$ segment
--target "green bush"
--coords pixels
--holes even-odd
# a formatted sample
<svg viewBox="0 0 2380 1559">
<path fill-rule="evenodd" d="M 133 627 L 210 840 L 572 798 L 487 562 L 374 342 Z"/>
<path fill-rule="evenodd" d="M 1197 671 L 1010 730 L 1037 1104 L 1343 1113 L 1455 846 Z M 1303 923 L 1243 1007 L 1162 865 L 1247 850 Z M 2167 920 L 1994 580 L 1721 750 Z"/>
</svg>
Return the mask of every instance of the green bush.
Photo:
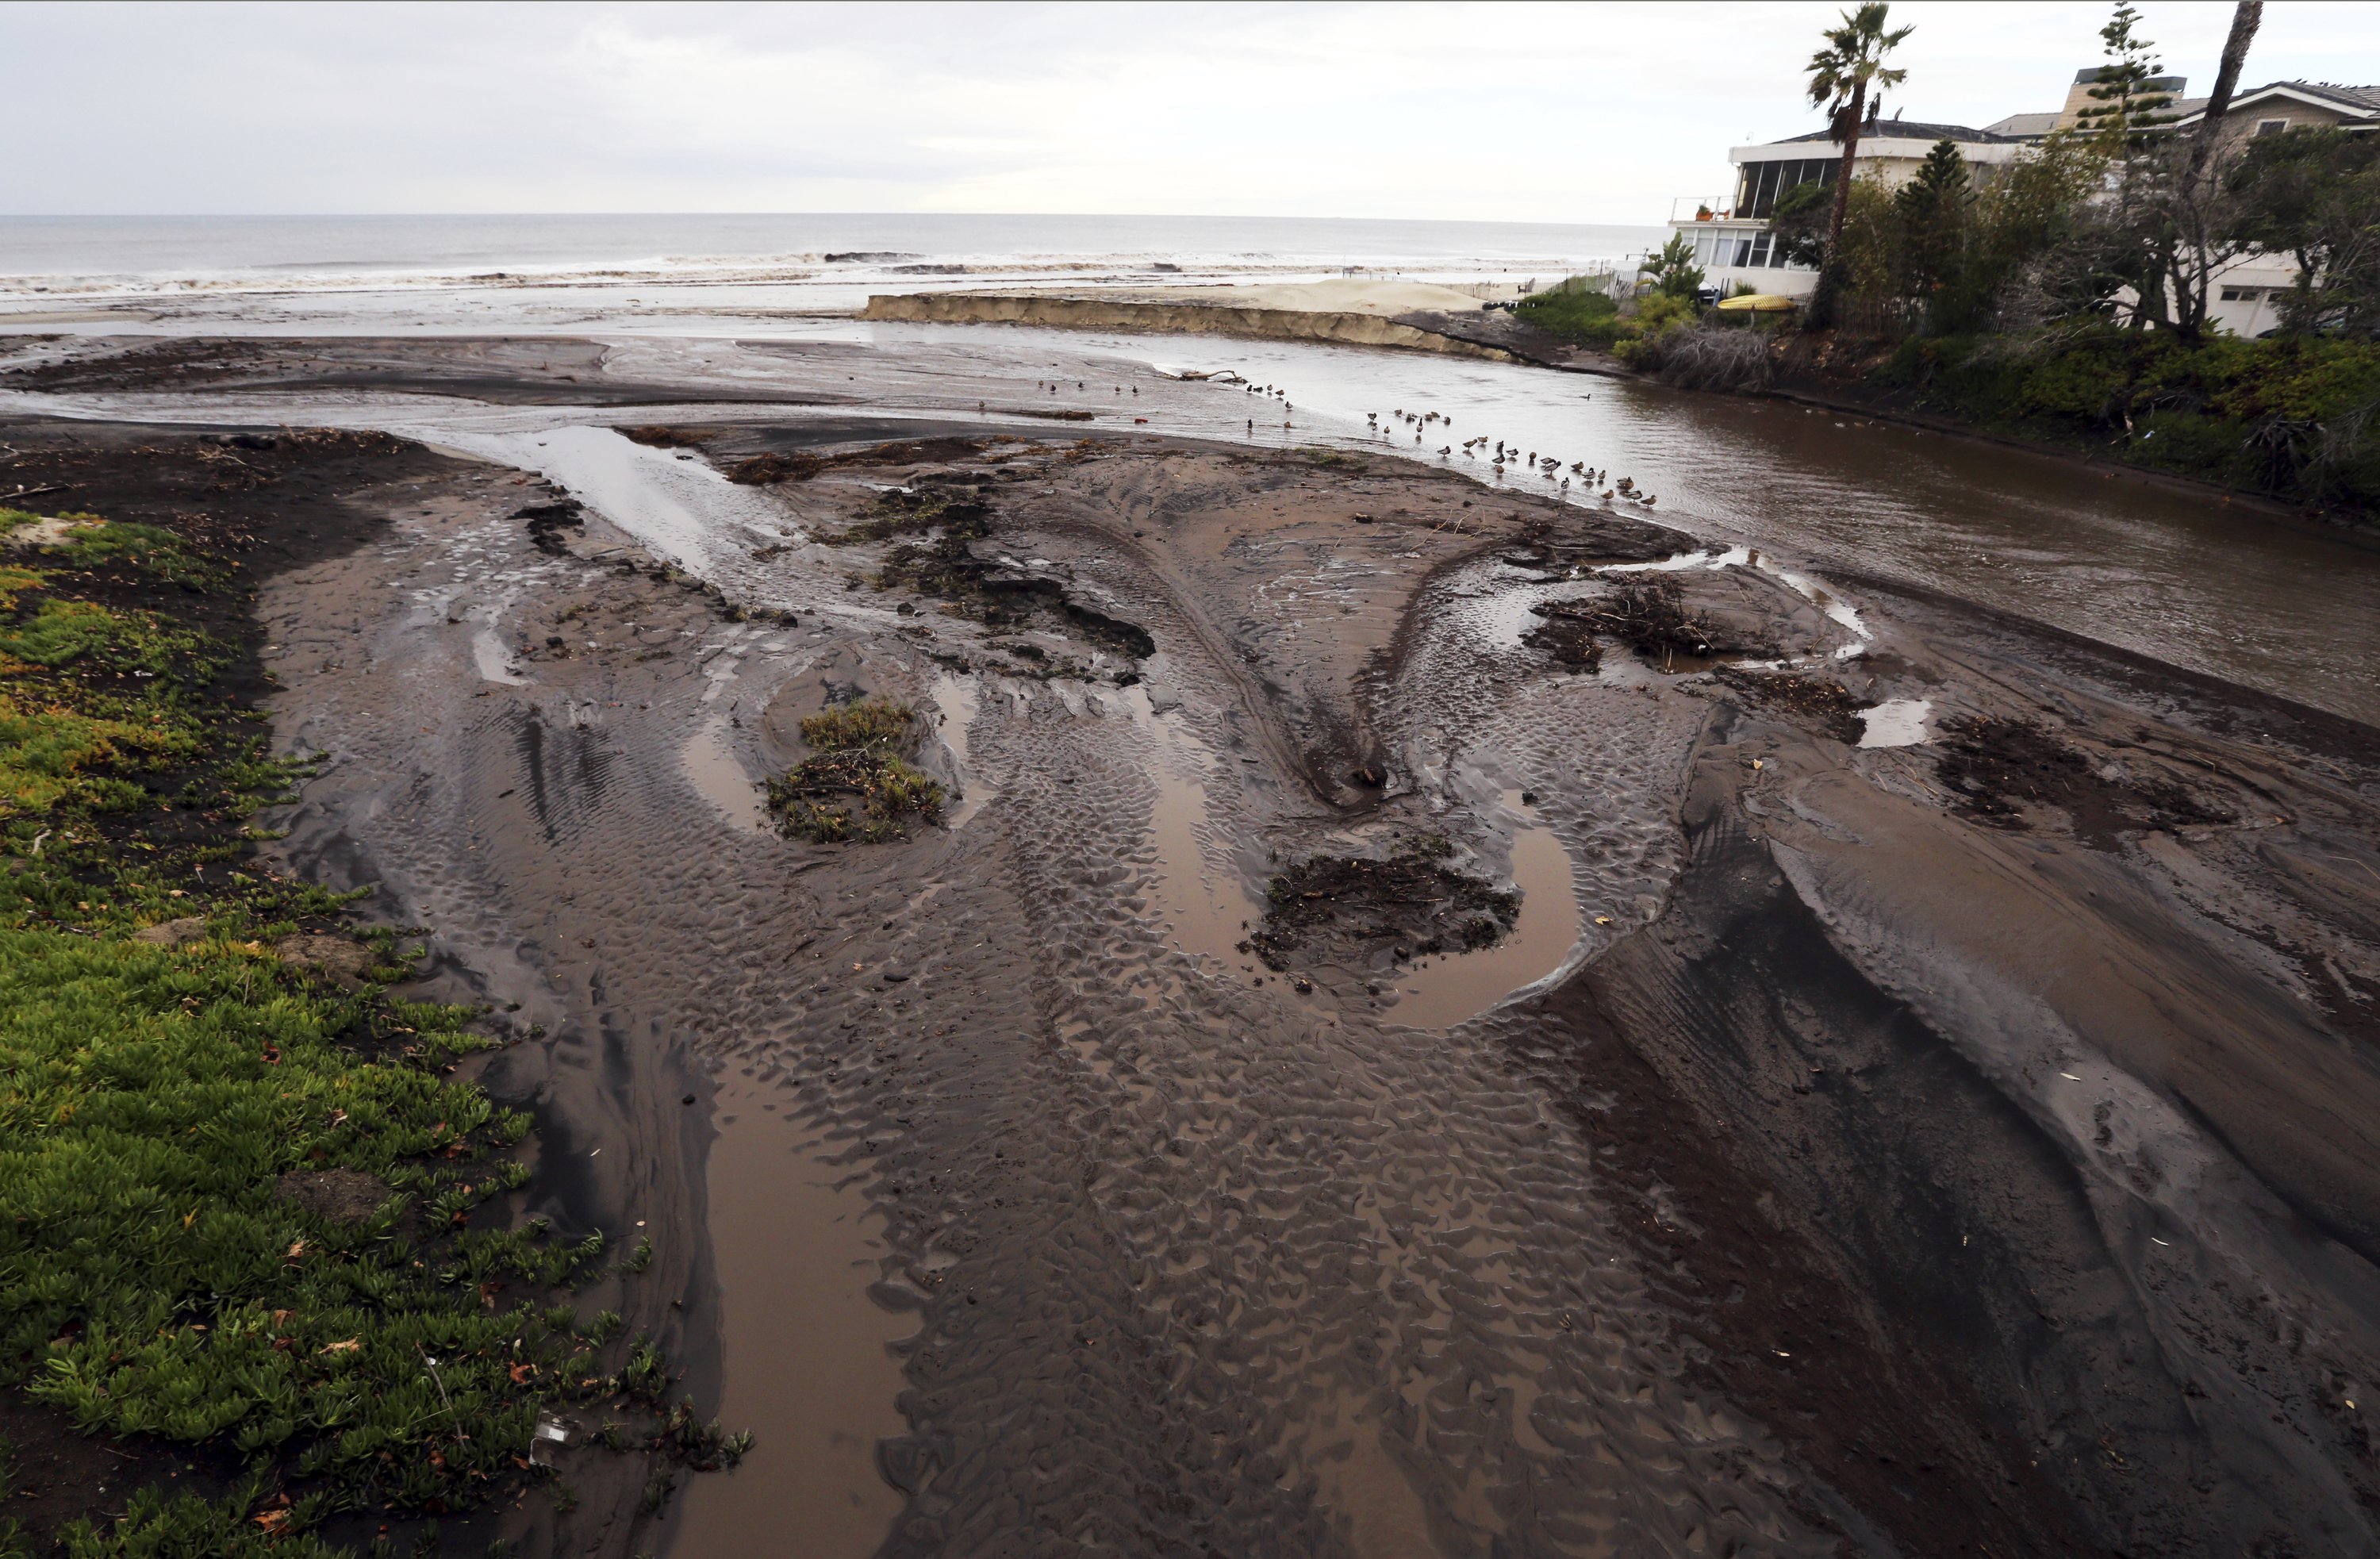
<svg viewBox="0 0 2380 1559">
<path fill-rule="evenodd" d="M 1605 291 L 1581 288 L 1570 291 L 1560 287 L 1522 298 L 1514 309 L 1515 317 L 1564 340 L 1608 351 L 1619 338 L 1624 327 L 1616 301 Z"/>
<path fill-rule="evenodd" d="M 911 817 L 930 824 L 939 820 L 945 797 L 942 786 L 904 760 L 903 751 L 917 740 L 917 714 L 907 703 L 871 698 L 803 719 L 801 734 L 817 753 L 766 785 L 767 805 L 786 834 L 817 843 L 886 842 L 905 836 Z"/>
<path fill-rule="evenodd" d="M 1954 335 L 1903 341 L 1872 377 L 1875 383 L 1914 391 L 1922 403 L 1979 422 L 2115 448 L 2130 459 L 2173 472 L 2370 514 L 2380 505 L 2380 343 L 2298 337 L 2259 341 L 2216 335 L 2191 345 L 2168 333 L 2104 328 L 2062 329 L 2028 339 Z"/>
</svg>

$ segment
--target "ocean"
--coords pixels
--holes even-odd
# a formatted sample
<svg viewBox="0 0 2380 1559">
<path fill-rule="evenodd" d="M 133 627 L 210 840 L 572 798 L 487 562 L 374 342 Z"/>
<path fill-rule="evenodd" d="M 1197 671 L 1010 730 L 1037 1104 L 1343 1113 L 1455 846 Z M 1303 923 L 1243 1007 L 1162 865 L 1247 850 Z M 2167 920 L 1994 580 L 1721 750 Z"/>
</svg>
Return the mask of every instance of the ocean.
<svg viewBox="0 0 2380 1559">
<path fill-rule="evenodd" d="M 1556 274 L 1622 262 L 1662 241 L 1661 226 L 1262 217 L 792 213 L 783 214 L 0 217 L 0 295 L 142 296 L 207 291 L 278 291 L 566 282 L 929 284 L 936 275 L 984 280 L 1117 275 L 1144 282 L 1178 274 L 1281 279 L 1364 272 L 1463 281 Z"/>
</svg>

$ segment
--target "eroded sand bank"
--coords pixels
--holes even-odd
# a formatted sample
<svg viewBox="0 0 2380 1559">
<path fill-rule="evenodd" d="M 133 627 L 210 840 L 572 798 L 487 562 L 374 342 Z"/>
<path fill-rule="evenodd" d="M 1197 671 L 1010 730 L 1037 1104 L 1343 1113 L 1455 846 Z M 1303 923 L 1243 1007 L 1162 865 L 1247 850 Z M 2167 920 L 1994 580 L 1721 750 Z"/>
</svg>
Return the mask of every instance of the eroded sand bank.
<svg viewBox="0 0 2380 1559">
<path fill-rule="evenodd" d="M 1144 333 L 1234 335 L 1250 338 L 1396 347 L 1459 357 L 1567 366 L 1583 354 L 1505 314 L 1482 312 L 1483 295 L 1504 288 L 1463 289 L 1433 284 L 1366 279 L 1293 284 L 1119 289 L 1075 293 L 1046 288 L 871 295 L 860 317 L 871 321 L 949 323 L 1002 323 Z"/>
<path fill-rule="evenodd" d="M 330 877 L 376 881 L 459 968 L 548 1029 L 508 1054 L 497 1081 L 543 1110 L 537 1200 L 657 1231 L 656 1320 L 698 1358 L 698 1394 L 751 1404 L 760 1451 L 640 1532 L 631 1491 L 519 1533 L 550 1552 L 805 1553 L 832 1552 L 1329 1553 L 2370 1551 L 2375 1493 L 2359 1403 L 2380 1358 L 2374 999 L 2380 991 L 2380 738 L 2371 729 L 1879 580 L 1845 586 L 1610 510 L 1572 508 L 1374 457 L 964 424 L 875 423 L 856 408 L 695 429 L 674 448 L 593 428 L 501 434 L 381 506 L 363 548 L 286 575 L 263 605 L 285 627 L 280 739 L 337 756 L 292 820 L 291 859 Z M 949 825 L 881 846 L 808 846 L 759 828 L 735 790 L 800 756 L 799 718 L 863 692 L 909 700 L 935 722 L 918 759 L 957 793 Z M 1421 839 L 1442 868 L 1489 888 L 1572 895 L 1541 968 L 1480 968 L 1374 902 L 1266 964 L 1238 941 L 1266 925 L 1269 883 L 1302 861 L 1386 858 Z M 812 1534 L 771 1478 L 882 1432 L 888 1402 L 905 1424 L 826 1497 L 849 1516 Z M 1669 580 L 1706 653 L 1638 647 L 1620 591 Z M 1594 670 L 1557 656 L 1536 608 L 1611 612 Z M 953 505 L 982 517 L 959 568 L 921 577 L 899 554 L 947 534 Z M 1855 708 L 1924 699 L 1917 742 L 1863 748 Z M 516 402 L 571 395 L 552 353 L 506 370 Z M 825 1385 L 793 1331 L 840 1340 L 854 1366 Z M 753 488 L 722 474 L 772 454 L 804 475 Z M 576 494 L 585 511 L 534 536 L 520 511 Z M 734 1151 L 702 1168 L 716 1109 Z M 306 371 L 263 351 L 249 382 Z"/>
</svg>

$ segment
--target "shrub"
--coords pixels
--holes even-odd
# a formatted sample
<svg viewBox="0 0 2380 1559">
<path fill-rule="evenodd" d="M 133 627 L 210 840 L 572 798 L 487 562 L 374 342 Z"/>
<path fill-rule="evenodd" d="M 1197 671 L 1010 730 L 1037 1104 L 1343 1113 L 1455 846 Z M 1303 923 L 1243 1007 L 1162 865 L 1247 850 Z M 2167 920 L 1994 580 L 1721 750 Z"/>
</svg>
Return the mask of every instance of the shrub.
<svg viewBox="0 0 2380 1559">
<path fill-rule="evenodd" d="M 883 842 L 906 836 L 908 819 L 937 822 L 945 796 L 941 785 L 905 761 L 902 752 L 915 742 L 918 725 L 914 708 L 891 700 L 870 699 L 827 711 L 801 722 L 802 737 L 817 751 L 790 772 L 766 784 L 767 805 L 786 834 L 818 843 Z"/>
<path fill-rule="evenodd" d="M 1563 339 L 1598 349 L 1609 350 L 1623 330 L 1618 304 L 1607 291 L 1582 286 L 1572 288 L 1567 283 L 1522 299 L 1514 309 L 1516 318 Z"/>
</svg>

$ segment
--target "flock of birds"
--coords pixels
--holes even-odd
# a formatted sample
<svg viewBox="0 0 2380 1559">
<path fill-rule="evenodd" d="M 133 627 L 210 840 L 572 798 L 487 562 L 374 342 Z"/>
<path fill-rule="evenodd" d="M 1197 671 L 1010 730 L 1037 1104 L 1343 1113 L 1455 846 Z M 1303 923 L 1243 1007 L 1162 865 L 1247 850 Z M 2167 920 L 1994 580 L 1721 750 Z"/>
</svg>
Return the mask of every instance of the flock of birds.
<svg viewBox="0 0 2380 1559">
<path fill-rule="evenodd" d="M 1597 469 L 1580 460 L 1568 463 L 1567 471 L 1559 457 L 1529 451 L 1524 455 L 1517 445 L 1497 439 L 1488 456 L 1494 474 L 1500 480 L 1509 466 L 1524 468 L 1567 492 L 1576 478 L 1589 493 L 1600 483 L 1606 483 L 1598 496 L 1607 501 L 1618 499 L 1650 507 L 1658 503 L 1656 495 L 1637 489 L 1632 477 L 1623 476 L 1613 481 L 1608 469 Z M 1451 429 L 1451 418 L 1435 411 L 1411 412 L 1397 408 L 1390 417 L 1413 430 L 1415 443 L 1421 445 L 1435 424 Z M 1281 387 L 1243 381 L 1244 392 L 1280 401 L 1285 427 L 1293 407 Z M 1490 443 L 1488 434 L 1463 441 L 1459 452 L 1466 458 L 1478 458 Z M 1372 432 L 1385 435 L 1379 413 L 1369 413 L 1366 419 Z M 1459 450 L 1449 444 L 1436 451 L 1441 458 L 1451 458 Z M 1055 383 L 1037 381 L 1037 386 L 1056 393 L 1060 386 Z M 1252 432 L 1253 418 L 1246 422 Z"/>
<path fill-rule="evenodd" d="M 1649 507 L 1658 503 L 1656 495 L 1637 489 L 1632 477 L 1623 476 L 1613 481 L 1608 469 L 1598 469 L 1583 461 L 1569 462 L 1566 476 L 1560 457 L 1528 450 L 1524 455 L 1519 446 L 1497 438 L 1487 457 L 1497 478 L 1502 478 L 1508 466 L 1524 468 L 1567 491 L 1576 478 L 1589 493 L 1599 483 L 1606 483 L 1599 495 L 1606 500 L 1621 499 Z M 1451 418 L 1434 411 L 1412 413 L 1399 408 L 1391 412 L 1392 419 L 1414 430 L 1415 444 L 1422 444 L 1434 423 L 1451 429 Z M 1483 434 L 1463 442 L 1458 450 L 1466 458 L 1478 458 L 1490 444 L 1489 435 Z M 1449 444 L 1437 450 L 1442 459 L 1458 454 L 1457 446 Z M 1374 432 L 1381 432 L 1379 413 L 1370 413 L 1366 419 Z"/>
</svg>

